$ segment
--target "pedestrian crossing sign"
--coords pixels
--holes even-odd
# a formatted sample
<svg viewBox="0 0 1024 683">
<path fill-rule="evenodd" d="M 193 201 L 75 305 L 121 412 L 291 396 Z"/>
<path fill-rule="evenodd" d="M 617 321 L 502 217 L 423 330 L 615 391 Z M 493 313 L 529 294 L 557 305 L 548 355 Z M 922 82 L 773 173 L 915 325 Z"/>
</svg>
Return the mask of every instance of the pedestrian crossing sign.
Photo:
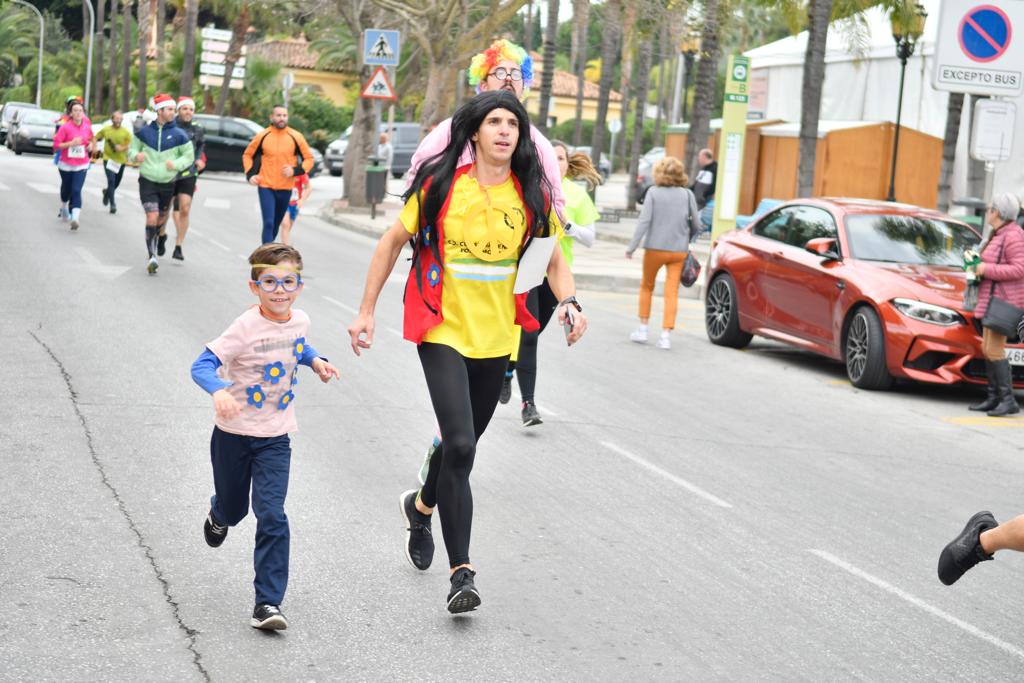
<svg viewBox="0 0 1024 683">
<path fill-rule="evenodd" d="M 396 30 L 367 29 L 364 33 L 363 63 L 367 65 L 398 66 L 400 53 L 400 32 Z"/>
<path fill-rule="evenodd" d="M 383 66 L 378 66 L 370 79 L 365 85 L 361 93 L 361 97 L 371 99 L 396 100 L 397 98 Z"/>
</svg>

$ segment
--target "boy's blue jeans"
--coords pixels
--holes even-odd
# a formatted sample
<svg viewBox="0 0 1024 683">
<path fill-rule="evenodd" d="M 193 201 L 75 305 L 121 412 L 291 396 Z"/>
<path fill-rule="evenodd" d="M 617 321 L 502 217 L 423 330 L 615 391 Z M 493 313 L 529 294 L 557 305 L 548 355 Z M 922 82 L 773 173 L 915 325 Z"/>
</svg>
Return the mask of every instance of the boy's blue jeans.
<svg viewBox="0 0 1024 683">
<path fill-rule="evenodd" d="M 252 509 L 257 519 L 254 555 L 255 578 L 254 583 L 256 604 L 281 605 L 287 587 L 289 559 L 290 535 L 284 504 L 287 492 L 291 457 L 290 440 L 287 434 L 266 438 L 237 435 L 223 431 L 215 426 L 211 439 L 211 460 L 213 468 L 215 492 L 210 501 L 213 514 L 218 522 L 234 527 L 247 515 L 251 488 Z"/>
<path fill-rule="evenodd" d="M 277 236 L 280 225 L 287 210 L 291 196 L 291 190 L 275 190 L 259 186 L 258 191 L 263 224 L 262 235 L 262 244 L 274 242 Z"/>
</svg>

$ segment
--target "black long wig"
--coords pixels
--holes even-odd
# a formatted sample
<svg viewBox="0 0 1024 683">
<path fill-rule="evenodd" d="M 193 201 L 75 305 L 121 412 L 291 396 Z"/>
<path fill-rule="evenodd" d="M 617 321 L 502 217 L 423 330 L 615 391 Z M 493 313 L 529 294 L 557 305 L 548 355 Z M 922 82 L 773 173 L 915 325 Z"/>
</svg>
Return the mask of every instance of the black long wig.
<svg viewBox="0 0 1024 683">
<path fill-rule="evenodd" d="M 453 116 L 449 144 L 443 151 L 426 160 L 417 172 L 412 184 L 403 196 L 404 202 L 414 196 L 419 196 L 428 178 L 432 179 L 420 205 L 420 223 L 417 240 L 417 248 L 427 243 L 440 261 L 440 246 L 438 240 L 423 239 L 425 228 L 435 225 L 453 182 L 460 158 L 468 144 L 476 154 L 471 139 L 491 112 L 500 108 L 511 112 L 517 117 L 519 133 L 517 144 L 511 159 L 511 171 L 520 183 L 524 203 L 531 218 L 531 224 L 527 226 L 529 239 L 552 234 L 548 216 L 552 191 L 532 139 L 528 114 L 519 99 L 511 92 L 503 90 L 481 92 L 460 107 Z"/>
</svg>

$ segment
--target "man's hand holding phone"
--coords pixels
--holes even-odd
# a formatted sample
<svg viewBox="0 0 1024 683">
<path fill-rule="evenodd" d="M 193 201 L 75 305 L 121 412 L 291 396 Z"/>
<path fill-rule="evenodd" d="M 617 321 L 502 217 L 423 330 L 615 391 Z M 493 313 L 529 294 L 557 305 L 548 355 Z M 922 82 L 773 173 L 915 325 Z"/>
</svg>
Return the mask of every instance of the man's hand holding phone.
<svg viewBox="0 0 1024 683">
<path fill-rule="evenodd" d="M 571 346 L 581 338 L 587 329 L 587 318 L 582 312 L 582 308 L 574 296 L 570 296 L 558 305 L 558 321 L 562 325 L 566 339 L 567 345 Z"/>
</svg>

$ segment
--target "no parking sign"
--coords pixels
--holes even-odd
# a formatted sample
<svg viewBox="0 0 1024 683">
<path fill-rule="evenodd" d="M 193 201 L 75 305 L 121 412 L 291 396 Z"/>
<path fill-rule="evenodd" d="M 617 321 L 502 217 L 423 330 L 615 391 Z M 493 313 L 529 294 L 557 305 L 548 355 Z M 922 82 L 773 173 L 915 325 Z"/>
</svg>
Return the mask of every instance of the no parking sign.
<svg viewBox="0 0 1024 683">
<path fill-rule="evenodd" d="M 1024 33 L 1024 0 L 942 0 L 936 46 L 936 62 L 933 85 L 936 89 L 991 96 L 1016 96 L 1024 92 Z"/>
</svg>

